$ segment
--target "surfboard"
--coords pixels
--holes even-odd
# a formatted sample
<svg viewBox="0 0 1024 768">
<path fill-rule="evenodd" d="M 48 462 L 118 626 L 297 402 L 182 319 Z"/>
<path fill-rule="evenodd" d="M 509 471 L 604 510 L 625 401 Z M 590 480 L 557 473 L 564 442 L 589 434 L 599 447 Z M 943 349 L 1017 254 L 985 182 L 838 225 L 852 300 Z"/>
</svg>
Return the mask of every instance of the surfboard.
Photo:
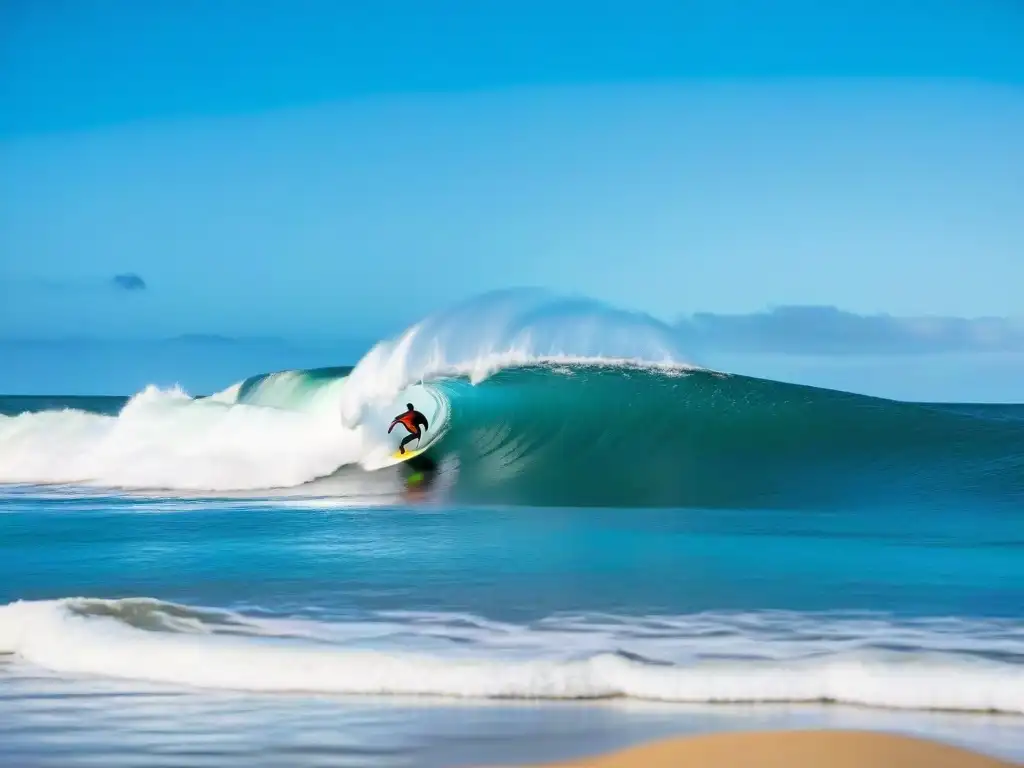
<svg viewBox="0 0 1024 768">
<path fill-rule="evenodd" d="M 428 448 L 424 447 L 425 448 L 407 449 L 404 454 L 400 453 L 397 449 L 392 453 L 391 458 L 396 461 L 405 461 L 418 455 L 424 452 Z"/>
</svg>

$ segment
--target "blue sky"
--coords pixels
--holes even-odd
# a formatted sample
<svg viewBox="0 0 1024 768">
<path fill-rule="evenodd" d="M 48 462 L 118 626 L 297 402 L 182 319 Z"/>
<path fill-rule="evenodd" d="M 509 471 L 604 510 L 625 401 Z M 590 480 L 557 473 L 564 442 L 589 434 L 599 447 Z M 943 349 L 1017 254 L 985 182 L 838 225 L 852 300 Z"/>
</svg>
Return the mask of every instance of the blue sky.
<svg viewBox="0 0 1024 768">
<path fill-rule="evenodd" d="M 1017 0 L 844 0 L 660 0 L 641 2 L 576 0 L 496 2 L 396 0 L 387 4 L 305 0 L 299 3 L 235 0 L 52 0 L 8 0 L 1 6 L 5 71 L 3 94 L 12 107 L 0 117 L 5 132 L 55 131 L 150 118 L 240 113 L 384 94 L 437 93 L 525 86 L 779 77 L 850 77 L 970 78 L 1017 85 L 1022 84 L 1021 9 Z"/>
<path fill-rule="evenodd" d="M 149 337 L 185 333 L 369 339 L 396 332 L 428 311 L 488 290 L 532 284 L 584 294 L 671 320 L 695 312 L 745 314 L 785 305 L 825 305 L 866 315 L 1019 316 L 1024 255 L 1024 7 L 1013 0 L 809 2 L 564 2 L 446 3 L 54 1 L 10 0 L 0 6 L 0 280 L 0 338 Z M 116 275 L 138 275 L 146 289 L 124 290 Z"/>
</svg>

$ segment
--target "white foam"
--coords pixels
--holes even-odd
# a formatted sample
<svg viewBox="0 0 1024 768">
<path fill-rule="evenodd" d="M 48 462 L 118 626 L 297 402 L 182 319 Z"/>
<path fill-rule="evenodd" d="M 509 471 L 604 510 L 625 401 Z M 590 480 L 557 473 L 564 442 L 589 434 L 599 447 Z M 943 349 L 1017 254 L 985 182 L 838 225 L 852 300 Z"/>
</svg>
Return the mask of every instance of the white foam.
<svg viewBox="0 0 1024 768">
<path fill-rule="evenodd" d="M 211 399 L 193 399 L 179 389 L 163 390 L 151 386 L 131 399 L 116 417 L 71 410 L 26 413 L 12 417 L 0 417 L 0 483 L 84 484 L 123 488 L 201 490 L 240 490 L 295 486 L 329 474 L 344 464 L 357 461 L 364 451 L 363 430 L 342 428 L 337 419 L 327 420 L 315 414 L 238 404 Z"/>
<path fill-rule="evenodd" d="M 15 603 L 0 607 L 0 652 L 15 653 L 21 660 L 61 673 L 99 675 L 201 687 L 259 691 L 570 699 L 620 697 L 667 702 L 840 702 L 880 707 L 1024 713 L 1024 629 L 1018 624 L 991 622 L 897 626 L 891 623 L 817 620 L 825 634 L 810 632 L 811 618 L 765 620 L 757 615 L 676 617 L 614 621 L 557 619 L 540 626 L 503 625 L 473 617 L 396 614 L 350 622 L 251 619 L 226 612 L 205 612 L 150 600 L 68 600 Z M 877 634 L 928 637 L 943 650 L 884 651 L 871 645 Z M 672 659 L 645 662 L 637 651 L 672 650 Z M 1017 655 L 1008 659 L 982 658 L 978 653 L 1011 647 Z M 769 637 L 784 630 L 790 644 L 772 642 Z M 742 648 L 748 653 L 729 658 L 722 655 Z"/>
</svg>

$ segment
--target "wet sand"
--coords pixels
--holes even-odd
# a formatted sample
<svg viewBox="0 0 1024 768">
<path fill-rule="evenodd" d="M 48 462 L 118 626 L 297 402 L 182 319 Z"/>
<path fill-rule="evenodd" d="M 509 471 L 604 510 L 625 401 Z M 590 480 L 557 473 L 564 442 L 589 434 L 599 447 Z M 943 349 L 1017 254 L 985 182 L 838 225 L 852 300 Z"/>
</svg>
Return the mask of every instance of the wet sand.
<svg viewBox="0 0 1024 768">
<path fill-rule="evenodd" d="M 935 741 L 900 735 L 862 731 L 813 730 L 736 733 L 720 733 L 660 741 L 604 755 L 580 758 L 565 762 L 546 764 L 550 768 L 732 768 L 907 768 L 1009 768 L 1022 765 Z"/>
</svg>

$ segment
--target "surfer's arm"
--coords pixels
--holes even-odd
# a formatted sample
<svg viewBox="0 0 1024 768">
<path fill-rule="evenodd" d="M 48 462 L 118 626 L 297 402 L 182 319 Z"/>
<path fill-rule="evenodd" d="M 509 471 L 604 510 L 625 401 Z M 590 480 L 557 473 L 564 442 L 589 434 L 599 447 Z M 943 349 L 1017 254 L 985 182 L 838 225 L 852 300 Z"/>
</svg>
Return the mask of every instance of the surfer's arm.
<svg viewBox="0 0 1024 768">
<path fill-rule="evenodd" d="M 418 420 L 421 425 L 422 425 L 424 430 L 427 430 L 429 427 L 428 421 L 427 421 L 426 417 L 421 414 L 419 420 Z"/>
<path fill-rule="evenodd" d="M 396 424 L 398 423 L 398 419 L 394 419 L 391 423 L 387 431 L 388 434 L 390 434 Z"/>
</svg>

